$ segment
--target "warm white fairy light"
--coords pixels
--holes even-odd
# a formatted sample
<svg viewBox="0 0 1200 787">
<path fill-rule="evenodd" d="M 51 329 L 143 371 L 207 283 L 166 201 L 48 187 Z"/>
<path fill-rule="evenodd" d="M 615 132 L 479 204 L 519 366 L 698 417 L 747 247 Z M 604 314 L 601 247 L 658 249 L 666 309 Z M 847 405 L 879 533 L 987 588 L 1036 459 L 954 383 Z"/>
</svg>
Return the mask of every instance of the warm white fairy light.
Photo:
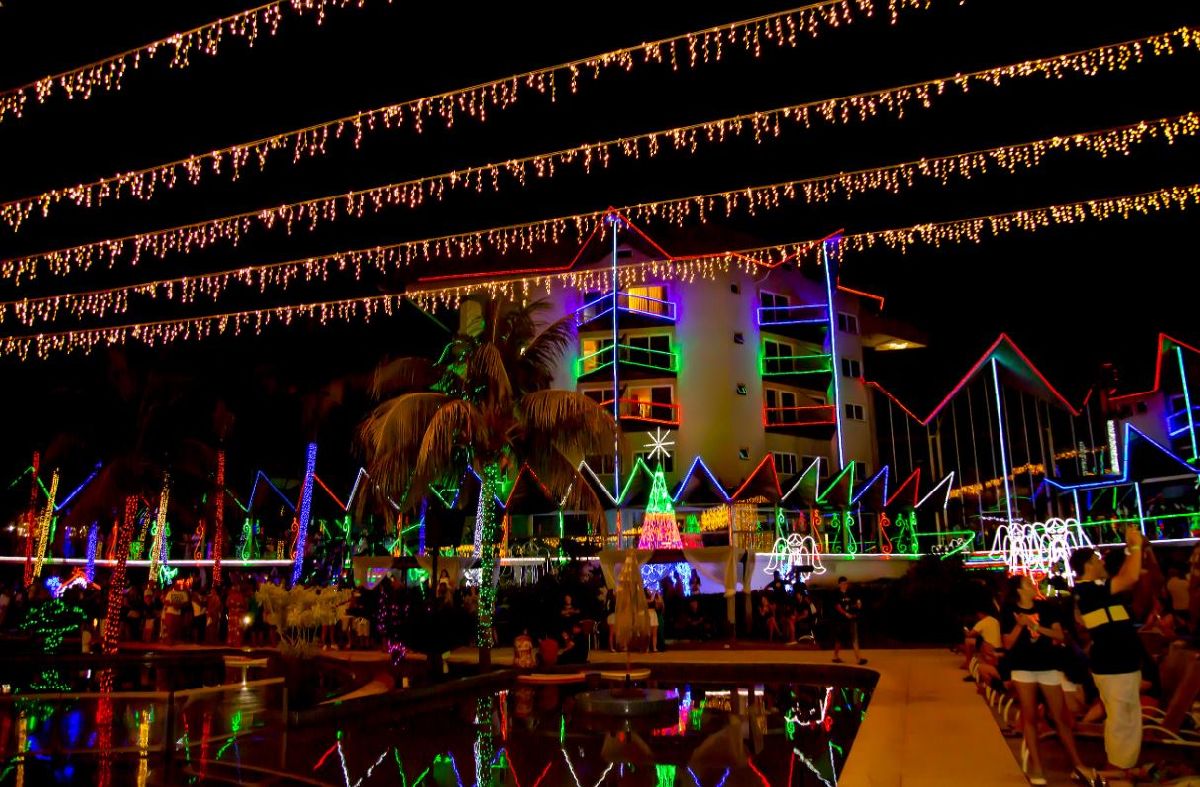
<svg viewBox="0 0 1200 787">
<path fill-rule="evenodd" d="M 290 152 L 291 164 L 325 155 L 330 142 L 346 138 L 357 149 L 367 133 L 407 127 L 420 134 L 428 121 L 438 120 L 448 128 L 463 117 L 483 122 L 491 112 L 511 108 L 524 94 L 535 93 L 555 101 L 563 81 L 573 95 L 582 81 L 597 81 L 609 71 L 626 71 L 649 64 L 691 69 L 721 60 L 726 47 L 738 47 L 757 59 L 764 47 L 795 48 L 803 37 L 815 38 L 823 30 L 873 16 L 878 0 L 823 0 L 811 4 L 610 51 L 566 63 L 562 63 L 455 90 L 396 103 L 268 137 L 194 155 L 168 163 L 119 174 L 88 183 L 65 187 L 0 205 L 0 218 L 16 229 L 33 214 L 46 215 L 52 207 L 65 201 L 87 209 L 124 196 L 150 200 L 160 189 L 171 189 L 180 184 L 196 185 L 203 175 L 224 175 L 236 180 L 249 165 L 262 170 L 274 153 Z M 933 0 L 888 0 L 887 4 L 893 23 L 901 10 L 925 10 Z"/>
<path fill-rule="evenodd" d="M 315 16 L 317 25 L 323 24 L 328 9 L 338 9 L 353 5 L 361 9 L 367 0 L 276 0 L 157 40 L 141 46 L 62 72 L 45 76 L 27 84 L 0 91 L 0 123 L 10 116 L 20 119 L 32 100 L 41 105 L 59 92 L 69 100 L 87 100 L 99 93 L 119 91 L 128 72 L 137 70 L 147 63 L 169 54 L 169 68 L 186 69 L 191 63 L 191 54 L 198 52 L 213 58 L 217 55 L 221 44 L 229 37 L 242 39 L 252 48 L 260 37 L 277 35 L 286 10 L 297 16 Z"/>
<path fill-rule="evenodd" d="M 322 325 L 332 322 L 365 322 L 379 315 L 391 316 L 407 297 L 423 308 L 458 305 L 466 296 L 481 293 L 519 297 L 560 284 L 587 291 L 610 280 L 611 273 L 604 269 L 520 276 L 501 280 L 481 280 L 412 291 L 403 295 L 372 295 L 333 301 L 274 307 L 153 322 L 32 335 L 0 337 L 0 356 L 45 358 L 56 352 L 74 352 L 137 341 L 151 347 L 227 334 L 259 333 L 270 325 L 289 325 L 299 319 L 315 320 Z M 983 241 L 987 236 L 1039 229 L 1056 225 L 1132 217 L 1200 205 L 1200 183 L 1133 195 L 1103 198 L 986 216 L 845 235 L 841 242 L 851 250 L 861 251 L 880 245 L 903 252 L 911 246 Z M 773 266 L 815 247 L 811 241 L 681 259 L 656 260 L 623 267 L 620 271 L 621 285 L 671 279 L 687 283 L 699 278 L 711 278 L 732 268 L 751 271 Z"/>
<path fill-rule="evenodd" d="M 140 298 L 191 303 L 203 299 L 217 301 L 230 285 L 250 287 L 262 292 L 269 288 L 285 289 L 295 282 L 325 281 L 332 272 L 347 272 L 360 279 L 365 267 L 383 274 L 403 265 L 443 255 L 454 259 L 481 254 L 490 247 L 506 252 L 511 242 L 526 250 L 545 237 L 550 232 L 556 241 L 573 233 L 579 237 L 603 229 L 607 210 L 423 241 L 417 241 L 211 273 L 160 280 L 109 289 L 0 302 L 0 324 L 14 321 L 25 327 L 51 323 L 64 316 L 80 320 L 127 313 L 131 299 Z M 620 214 L 642 220 L 658 218 L 678 227 L 690 220 L 706 221 L 717 205 L 728 215 L 739 209 L 753 216 L 757 210 L 775 210 L 794 200 L 812 203 L 879 190 L 894 194 L 924 178 L 946 186 L 952 178 L 971 179 L 975 174 L 998 170 L 1009 173 L 1038 166 L 1051 151 L 1081 150 L 1105 157 L 1114 154 L 1129 155 L 1133 146 L 1154 138 L 1175 139 L 1200 133 L 1200 115 L 1192 113 L 1176 117 L 1144 121 L 1131 125 L 889 165 L 878 168 L 624 207 Z"/>
</svg>

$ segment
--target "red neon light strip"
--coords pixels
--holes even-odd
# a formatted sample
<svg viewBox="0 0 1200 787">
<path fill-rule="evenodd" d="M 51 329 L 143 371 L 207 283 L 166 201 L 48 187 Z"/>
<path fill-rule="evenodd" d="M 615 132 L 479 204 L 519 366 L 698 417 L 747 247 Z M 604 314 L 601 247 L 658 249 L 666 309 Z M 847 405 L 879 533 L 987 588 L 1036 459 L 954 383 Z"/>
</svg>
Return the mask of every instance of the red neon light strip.
<svg viewBox="0 0 1200 787">
<path fill-rule="evenodd" d="M 774 464 L 772 455 L 768 453 L 742 484 L 730 497 L 731 500 L 736 500 L 745 489 L 755 478 L 764 465 L 769 463 L 769 467 L 773 482 L 779 497 L 782 498 L 782 490 Z"/>
<path fill-rule="evenodd" d="M 765 787 L 772 787 L 766 776 L 757 768 L 753 762 L 751 757 L 747 756 L 747 764 L 752 771 L 759 777 Z"/>
<path fill-rule="evenodd" d="M 839 283 L 837 286 L 837 290 L 844 292 L 878 301 L 880 310 L 883 311 L 885 300 L 884 296 L 879 295 L 851 288 L 844 286 Z"/>
<path fill-rule="evenodd" d="M 323 490 L 324 489 L 329 495 L 344 511 L 348 511 L 348 504 L 342 502 L 322 480 L 314 473 L 314 478 Z"/>
<path fill-rule="evenodd" d="M 552 767 L 553 761 L 548 762 L 546 766 L 535 782 L 533 787 L 539 787 Z M 511 757 L 510 760 L 511 763 Z"/>
<path fill-rule="evenodd" d="M 915 478 L 916 482 L 913 486 L 913 506 L 916 507 L 918 499 L 919 488 L 920 468 L 916 468 L 906 480 L 899 485 L 891 496 L 885 503 L 885 507 L 890 507 L 904 490 Z"/>
<path fill-rule="evenodd" d="M 324 764 L 329 757 L 337 750 L 338 744 L 336 741 L 324 754 L 313 767 L 313 772 L 318 771 Z"/>
<path fill-rule="evenodd" d="M 899 407 L 912 419 L 920 423 L 921 419 L 901 402 L 898 398 L 880 384 L 874 381 L 869 381 L 864 378 L 860 378 L 861 382 L 866 386 L 874 388 L 885 395 L 886 397 Z"/>
<path fill-rule="evenodd" d="M 1110 401 L 1114 402 L 1121 400 L 1141 398 L 1158 393 L 1161 389 L 1162 365 L 1165 343 L 1168 341 L 1181 347 L 1195 354 L 1200 354 L 1200 350 L 1165 333 L 1160 332 L 1158 339 L 1154 386 L 1148 391 L 1130 393 L 1111 396 Z"/>
</svg>

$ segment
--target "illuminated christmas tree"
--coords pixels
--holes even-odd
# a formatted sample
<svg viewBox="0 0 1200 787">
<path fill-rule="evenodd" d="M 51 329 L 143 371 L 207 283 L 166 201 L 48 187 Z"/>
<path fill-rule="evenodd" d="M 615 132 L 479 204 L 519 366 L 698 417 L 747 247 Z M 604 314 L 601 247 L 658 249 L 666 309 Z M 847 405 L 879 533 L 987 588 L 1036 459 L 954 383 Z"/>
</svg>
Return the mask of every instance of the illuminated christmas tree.
<svg viewBox="0 0 1200 787">
<path fill-rule="evenodd" d="M 683 547 L 681 535 L 676 520 L 673 504 L 667 488 L 663 470 L 660 462 L 655 469 L 649 499 L 641 526 L 638 544 L 639 549 L 673 548 L 678 549 Z"/>
</svg>

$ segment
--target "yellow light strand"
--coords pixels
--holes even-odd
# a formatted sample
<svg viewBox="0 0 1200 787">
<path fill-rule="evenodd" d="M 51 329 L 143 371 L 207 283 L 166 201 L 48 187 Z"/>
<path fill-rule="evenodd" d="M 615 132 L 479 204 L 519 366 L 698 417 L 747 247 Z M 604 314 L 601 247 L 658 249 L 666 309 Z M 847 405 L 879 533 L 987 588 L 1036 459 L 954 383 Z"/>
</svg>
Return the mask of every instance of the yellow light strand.
<svg viewBox="0 0 1200 787">
<path fill-rule="evenodd" d="M 864 19 L 872 17 L 878 0 L 824 0 L 820 2 L 611 51 L 454 90 L 392 104 L 294 130 L 190 156 L 170 162 L 57 189 L 0 204 L 0 218 L 15 231 L 35 213 L 45 217 L 55 205 L 65 201 L 86 209 L 126 195 L 148 201 L 160 188 L 171 189 L 180 183 L 195 186 L 204 174 L 225 175 L 236 181 L 245 167 L 254 161 L 262 171 L 273 153 L 291 150 L 291 163 L 326 155 L 328 142 L 350 136 L 356 150 L 367 133 L 406 127 L 423 134 L 425 122 L 438 117 L 448 129 L 463 115 L 484 123 L 488 112 L 509 109 L 525 91 L 556 99 L 560 81 L 566 80 L 570 93 L 575 94 L 582 79 L 597 81 L 610 70 L 627 71 L 638 65 L 671 63 L 674 71 L 680 68 L 677 56 L 682 47 L 698 54 L 686 61 L 689 70 L 720 59 L 721 46 L 741 46 L 747 53 L 759 58 L 764 39 L 777 48 L 797 48 L 801 33 L 815 39 L 824 27 L 840 26 L 855 21 L 854 7 Z M 933 0 L 887 0 L 893 24 L 901 10 L 925 10 Z"/>
<path fill-rule="evenodd" d="M 524 188 L 530 180 L 552 179 L 563 166 L 578 164 L 586 174 L 608 167 L 615 154 L 629 158 L 654 157 L 666 146 L 695 153 L 700 144 L 719 144 L 751 134 L 757 144 L 780 137 L 787 122 L 808 129 L 817 119 L 836 124 L 866 121 L 885 111 L 902 118 L 907 109 L 932 107 L 932 100 L 952 86 L 968 93 L 973 83 L 997 86 L 1004 79 L 1041 75 L 1058 79 L 1070 72 L 1088 77 L 1126 68 L 1128 62 L 1141 63 L 1146 49 L 1155 56 L 1176 54 L 1175 39 L 1182 49 L 1200 49 L 1200 33 L 1187 27 L 1135 40 L 872 91 L 802 103 L 572 147 L 339 194 L 313 198 L 154 231 L 133 234 L 0 261 L 0 278 L 12 278 L 18 285 L 26 278 L 35 278 L 39 268 L 48 267 L 53 275 L 65 276 L 77 270 L 88 270 L 98 260 L 111 265 L 128 253 L 130 264 L 137 264 L 144 254 L 160 259 L 172 253 L 188 253 L 225 242 L 236 246 L 250 230 L 284 228 L 289 235 L 297 226 L 311 230 L 341 217 L 356 218 L 397 207 L 413 209 L 456 190 L 499 192 L 504 175 Z M 0 204 L 0 214 L 13 203 Z"/>
<path fill-rule="evenodd" d="M 38 538 L 33 575 L 34 579 L 40 577 L 44 563 L 49 535 L 55 509 L 56 498 L 59 482 L 59 471 L 55 470 L 53 474 L 45 508 L 38 524 Z"/>
<path fill-rule="evenodd" d="M 689 219 L 707 220 L 714 207 L 723 207 L 725 216 L 742 209 L 752 216 L 758 210 L 774 210 L 798 199 L 810 204 L 877 191 L 896 194 L 925 178 L 947 187 L 952 177 L 967 179 L 994 169 L 1009 173 L 1041 165 L 1046 155 L 1055 151 L 1084 151 L 1104 157 L 1130 154 L 1134 146 L 1159 137 L 1172 145 L 1178 138 L 1200 135 L 1200 114 L 1190 113 L 1176 117 L 1148 120 L 1113 128 L 1051 137 L 1027 142 L 891 164 L 879 167 L 729 191 L 627 206 L 618 210 L 637 219 L 659 219 L 680 227 Z M 139 297 L 193 303 L 202 297 L 216 302 L 230 285 L 252 287 L 263 293 L 269 287 L 285 288 L 297 280 L 308 282 L 327 279 L 331 265 L 344 270 L 349 264 L 356 279 L 360 278 L 364 266 L 384 271 L 401 257 L 406 265 L 440 243 L 467 236 L 449 236 L 303 259 L 167 279 L 98 290 L 0 302 L 0 325 L 12 320 L 27 328 L 53 322 L 65 315 L 80 320 L 127 313 L 132 298 Z M 537 237 L 548 227 L 562 226 L 560 237 L 573 229 L 582 236 L 601 223 L 605 212 L 596 211 L 524 225 L 516 232 Z M 504 227 L 467 234 L 480 237 L 480 242 L 460 247 L 460 256 L 478 254 L 498 240 L 510 242 L 514 227 Z"/>
<path fill-rule="evenodd" d="M 167 516 L 167 509 L 169 497 L 169 474 L 164 476 L 156 520 L 156 529 L 152 540 L 149 558 L 149 581 L 158 582 L 158 570 L 160 563 L 160 554 L 165 536 L 165 531 Z"/>
<path fill-rule="evenodd" d="M 0 91 L 0 123 L 10 116 L 20 119 L 31 99 L 41 105 L 57 92 L 63 93 L 68 100 L 88 100 L 96 93 L 120 91 L 127 72 L 138 70 L 144 61 L 151 62 L 162 53 L 170 51 L 169 68 L 182 69 L 190 66 L 192 52 L 198 52 L 214 58 L 226 37 L 242 38 L 251 49 L 260 36 L 276 36 L 286 9 L 297 16 L 316 15 L 316 25 L 323 25 L 328 8 L 341 9 L 351 5 L 362 8 L 367 0 L 275 0 L 259 6 L 236 13 L 66 71 L 44 76 L 30 83 Z"/>
<path fill-rule="evenodd" d="M 54 353 L 89 352 L 98 347 L 117 345 L 136 340 L 149 347 L 228 334 L 239 335 L 252 329 L 256 335 L 271 324 L 289 325 L 299 319 L 316 319 L 321 326 L 333 321 L 368 322 L 376 315 L 392 316 L 406 297 L 423 306 L 429 304 L 456 305 L 465 295 L 499 290 L 517 296 L 560 281 L 581 288 L 591 287 L 589 276 L 610 276 L 603 271 L 580 271 L 492 281 L 485 281 L 417 291 L 402 295 L 377 295 L 168 320 L 35 335 L 0 337 L 0 357 L 15 357 L 23 361 L 32 356 L 43 359 Z M 846 235 L 842 242 L 856 252 L 883 245 L 903 253 L 917 243 L 938 247 L 945 243 L 982 242 L 989 232 L 994 236 L 1019 231 L 1031 232 L 1059 224 L 1077 224 L 1089 220 L 1102 221 L 1200 205 L 1200 184 L 1170 187 L 1134 195 L 1101 198 L 992 215 Z M 622 269 L 622 275 L 635 282 L 670 278 L 687 283 L 699 277 L 710 278 L 736 264 L 752 270 L 771 263 L 738 251 L 688 259 L 651 261 Z M 756 251 L 765 256 L 791 254 L 814 245 L 812 241 L 760 248 Z"/>
</svg>

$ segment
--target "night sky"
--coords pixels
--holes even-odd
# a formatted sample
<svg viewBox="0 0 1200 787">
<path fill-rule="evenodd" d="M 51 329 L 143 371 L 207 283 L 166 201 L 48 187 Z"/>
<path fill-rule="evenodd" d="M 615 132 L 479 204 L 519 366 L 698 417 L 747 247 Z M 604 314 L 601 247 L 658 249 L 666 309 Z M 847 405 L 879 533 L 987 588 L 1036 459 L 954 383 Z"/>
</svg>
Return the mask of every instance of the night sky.
<svg viewBox="0 0 1200 787">
<path fill-rule="evenodd" d="M 63 209 L 15 234 L 0 227 L 0 257 L 10 257 L 609 138 L 816 99 L 839 96 L 1130 39 L 1200 22 L 1194 4 L 1174 2 L 933 2 L 931 11 L 902 13 L 894 26 L 882 14 L 755 60 L 732 48 L 722 63 L 676 73 L 651 65 L 609 75 L 554 104 L 531 95 L 483 124 L 463 119 L 450 131 L 431 124 L 421 136 L 406 130 L 370 134 L 360 150 L 331 142 L 331 155 L 291 166 L 287 155 L 236 183 L 216 178 L 142 202 L 130 198 L 100 210 Z M 215 60 L 195 53 L 192 68 L 172 72 L 159 61 L 128 77 L 122 91 L 79 103 L 56 99 L 0 124 L 0 201 L 153 164 L 380 106 L 648 40 L 790 7 L 784 3 L 575 5 L 411 3 L 367 0 L 365 9 L 332 10 L 324 26 L 286 15 L 281 33 L 253 47 L 228 39 Z M 1200 54 L 1190 50 L 1111 77 L 1019 80 L 938 98 L 931 109 L 844 126 L 786 127 L 781 139 L 760 146 L 745 141 L 615 165 L 587 178 L 569 166 L 555 179 L 482 196 L 459 194 L 416 210 L 398 209 L 310 232 L 256 232 L 239 245 L 66 279 L 45 278 L 19 289 L 0 281 L 0 298 L 104 287 L 198 271 L 225 269 L 633 203 L 831 173 L 1131 123 L 1195 110 Z M 894 357 L 868 370 L 921 404 L 939 396 L 1005 330 L 1070 397 L 1086 388 L 1101 361 L 1116 361 L 1129 388 L 1149 381 L 1158 331 L 1200 342 L 1194 318 L 1195 209 L 1126 221 L 1093 222 L 956 247 L 846 256 L 842 283 L 886 295 L 889 316 L 911 321 L 929 333 L 930 349 Z M 368 404 L 353 384 L 333 389 L 324 418 L 303 415 L 334 379 L 367 372 L 379 358 L 435 346 L 443 334 L 433 321 L 411 309 L 398 318 L 355 327 L 275 329 L 260 339 L 219 339 L 161 350 L 0 364 L 10 423 L 0 444 L 0 476 L 61 434 L 79 435 L 76 464 L 99 459 L 137 410 L 112 383 L 114 366 L 126 362 L 135 380 L 166 373 L 176 382 L 166 437 L 212 439 L 207 415 L 220 399 L 239 417 L 230 441 L 241 465 L 294 474 L 310 433 L 328 440 L 329 475 L 351 475 L 350 431 Z M 985 175 L 947 188 L 923 184 L 898 196 L 875 194 L 813 207 L 797 203 L 753 219 L 735 218 L 720 227 L 772 243 L 980 215 L 1197 182 L 1200 144 L 1143 143 L 1129 158 L 1056 153 L 1030 173 Z M 243 9 L 234 1 L 89 3 L 6 0 L 0 8 L 0 85 L 11 86 Z M 215 306 L 136 302 L 127 317 L 142 320 L 402 289 L 404 277 L 356 282 L 342 278 L 261 296 L 234 289 Z M 538 264 L 559 264 L 574 253 L 566 248 L 541 255 Z"/>
</svg>

